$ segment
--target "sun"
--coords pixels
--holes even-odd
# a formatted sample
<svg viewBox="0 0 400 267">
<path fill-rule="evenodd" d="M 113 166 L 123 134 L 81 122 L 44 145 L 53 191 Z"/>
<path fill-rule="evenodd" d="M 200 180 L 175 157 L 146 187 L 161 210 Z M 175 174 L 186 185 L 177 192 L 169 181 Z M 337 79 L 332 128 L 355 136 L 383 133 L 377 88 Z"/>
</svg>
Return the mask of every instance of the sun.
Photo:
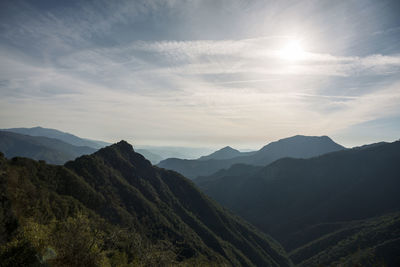
<svg viewBox="0 0 400 267">
<path fill-rule="evenodd" d="M 305 52 L 302 46 L 301 45 L 300 41 L 296 40 L 291 40 L 293 41 L 288 42 L 279 52 L 280 57 L 287 60 L 294 61 L 300 60 L 304 58 L 305 54 Z"/>
</svg>

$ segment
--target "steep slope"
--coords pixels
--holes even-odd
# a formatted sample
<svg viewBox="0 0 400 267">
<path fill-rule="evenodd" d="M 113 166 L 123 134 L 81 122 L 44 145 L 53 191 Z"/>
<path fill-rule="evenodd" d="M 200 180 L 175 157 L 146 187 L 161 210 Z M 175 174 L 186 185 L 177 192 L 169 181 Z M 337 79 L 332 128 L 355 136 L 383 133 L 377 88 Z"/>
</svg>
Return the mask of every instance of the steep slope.
<svg viewBox="0 0 400 267">
<path fill-rule="evenodd" d="M 84 147 L 74 146 L 59 140 L 51 138 L 37 136 L 37 137 L 19 134 L 10 132 L 0 131 L 0 150 L 4 153 L 6 157 L 11 158 L 17 156 L 27 157 L 39 160 L 43 160 L 53 164 L 63 164 L 67 161 L 78 157 L 85 154 L 90 154 L 96 151 L 96 149 L 89 147 Z"/>
<path fill-rule="evenodd" d="M 207 160 L 214 159 L 218 160 L 225 159 L 230 159 L 235 157 L 242 156 L 242 152 L 239 151 L 228 146 L 225 147 L 206 156 L 203 156 L 198 159 L 199 160 Z"/>
<path fill-rule="evenodd" d="M 101 148 L 105 146 L 109 145 L 109 143 L 101 141 L 86 139 L 78 137 L 72 134 L 53 129 L 38 127 L 34 127 L 32 128 L 18 128 L 2 129 L 5 131 L 17 133 L 25 135 L 36 136 L 41 136 L 60 140 L 66 143 L 76 146 L 85 146 L 97 149 Z"/>
<path fill-rule="evenodd" d="M 335 151 L 343 150 L 344 147 L 333 142 L 329 137 L 325 136 L 318 137 L 297 135 L 289 138 L 282 139 L 278 141 L 270 143 L 262 148 L 257 152 L 247 153 L 243 156 L 222 160 L 211 159 L 207 160 L 185 160 L 173 158 L 164 160 L 159 163 L 158 166 L 164 168 L 174 170 L 192 179 L 193 179 L 199 176 L 207 176 L 212 174 L 219 170 L 228 168 L 234 164 L 240 163 L 260 166 L 264 166 L 280 158 L 286 157 L 305 158 L 316 156 Z"/>
<path fill-rule="evenodd" d="M 277 243 L 248 224 L 227 212 L 200 192 L 189 180 L 174 172 L 153 167 L 144 157 L 134 151 L 128 143 L 122 142 L 105 148 L 89 156 L 83 156 L 62 166 L 50 166 L 45 164 L 18 158 L 9 161 L 3 160 L 2 179 L 6 179 L 7 189 L 5 193 L 10 200 L 13 212 L 17 221 L 25 221 L 20 218 L 32 214 L 26 211 L 24 203 L 30 203 L 31 209 L 40 214 L 33 213 L 35 218 L 60 218 L 76 210 L 82 210 L 87 214 L 104 219 L 109 228 L 132 229 L 146 240 L 153 243 L 161 241 L 168 243 L 168 251 L 173 253 L 176 264 L 194 260 L 209 264 L 243 266 L 291 266 L 283 250 Z M 32 200 L 21 200 L 16 197 L 10 184 L 26 179 L 20 186 L 22 191 L 33 191 L 23 195 Z M 129 246 L 113 248 L 129 255 L 137 255 L 129 250 Z"/>
<path fill-rule="evenodd" d="M 400 213 L 398 212 L 365 220 L 358 221 L 342 222 L 342 226 L 337 230 L 298 248 L 291 252 L 290 256 L 295 263 L 300 266 L 316 266 L 321 265 L 326 266 L 330 265 L 353 266 L 360 264 L 363 266 L 400 266 Z"/>
<path fill-rule="evenodd" d="M 400 196 L 397 191 L 400 186 L 400 142 L 387 143 L 331 153 L 310 159 L 297 159 L 285 158 L 277 161 L 263 168 L 255 173 L 251 171 L 248 175 L 215 177 L 215 179 L 208 179 L 202 178 L 200 186 L 207 194 L 222 204 L 251 222 L 277 239 L 290 251 L 337 230 L 342 227 L 342 222 L 365 219 L 391 212 L 400 210 Z"/>
</svg>

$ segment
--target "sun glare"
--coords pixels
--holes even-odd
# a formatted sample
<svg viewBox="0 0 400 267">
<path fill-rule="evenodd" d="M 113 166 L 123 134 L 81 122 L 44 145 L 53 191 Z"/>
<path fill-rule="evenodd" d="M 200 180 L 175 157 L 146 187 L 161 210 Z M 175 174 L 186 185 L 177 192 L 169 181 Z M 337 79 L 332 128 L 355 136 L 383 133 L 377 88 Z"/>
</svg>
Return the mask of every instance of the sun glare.
<svg viewBox="0 0 400 267">
<path fill-rule="evenodd" d="M 293 61 L 300 60 L 305 57 L 305 52 L 299 41 L 296 40 L 288 42 L 282 49 L 281 49 L 279 53 L 281 57 L 287 60 L 291 60 Z"/>
</svg>

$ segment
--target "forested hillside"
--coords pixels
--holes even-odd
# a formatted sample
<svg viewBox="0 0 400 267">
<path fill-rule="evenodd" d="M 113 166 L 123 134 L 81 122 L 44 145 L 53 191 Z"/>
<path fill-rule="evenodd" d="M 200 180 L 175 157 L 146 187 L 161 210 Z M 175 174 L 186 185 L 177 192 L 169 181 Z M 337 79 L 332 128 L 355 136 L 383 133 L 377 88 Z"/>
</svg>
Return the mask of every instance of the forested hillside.
<svg viewBox="0 0 400 267">
<path fill-rule="evenodd" d="M 383 256 L 383 261 L 400 263 L 399 258 L 394 258 L 400 251 L 398 244 L 398 217 L 393 217 L 393 226 L 385 223 L 378 227 L 385 233 L 377 239 L 363 231 L 356 235 L 347 224 L 357 221 L 369 220 L 374 217 L 400 211 L 400 142 L 383 143 L 342 151 L 335 152 L 309 159 L 283 158 L 263 168 L 257 168 L 245 165 L 235 165 L 231 168 L 208 177 L 202 177 L 195 180 L 202 190 L 220 203 L 252 223 L 278 240 L 290 252 L 295 263 L 304 262 L 304 266 L 311 262 L 319 262 L 322 254 L 326 257 L 321 262 L 328 263 L 338 260 L 335 250 L 342 249 L 341 256 L 348 256 L 358 249 L 371 253 L 386 242 L 386 249 L 397 251 L 385 254 L 380 249 L 377 257 Z M 332 235 L 339 231 L 341 237 L 334 242 L 342 240 L 350 245 L 339 245 L 335 248 L 325 247 L 321 244 L 329 241 L 332 247 Z M 367 222 L 362 222 L 363 228 L 370 229 Z M 365 243 L 358 239 L 365 238 Z M 385 230 L 385 225 L 391 226 Z"/>
<path fill-rule="evenodd" d="M 0 254 L 0 260 L 4 266 L 14 266 L 18 265 L 37 266 L 45 262 L 59 266 L 127 266 L 127 264 L 146 266 L 179 265 L 191 266 L 195 265 L 240 266 L 290 266 L 291 264 L 282 248 L 279 244 L 244 221 L 226 211 L 203 194 L 188 180 L 177 173 L 156 168 L 140 154 L 135 153 L 128 143 L 122 142 L 100 150 L 92 155 L 81 157 L 62 166 L 55 166 L 23 158 L 16 158 L 8 160 L 1 156 L 0 166 L 2 203 L 1 210 L 2 218 L 0 228 L 2 235 Z"/>
</svg>

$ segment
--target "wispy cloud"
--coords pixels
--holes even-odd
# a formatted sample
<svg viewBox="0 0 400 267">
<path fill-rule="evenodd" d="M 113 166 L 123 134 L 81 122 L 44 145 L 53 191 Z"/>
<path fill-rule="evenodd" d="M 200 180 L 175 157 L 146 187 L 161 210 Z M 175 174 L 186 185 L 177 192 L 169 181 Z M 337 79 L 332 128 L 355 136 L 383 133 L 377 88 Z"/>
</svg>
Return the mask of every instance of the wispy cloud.
<svg viewBox="0 0 400 267">
<path fill-rule="evenodd" d="M 297 35 L 269 31 L 269 26 L 259 24 L 266 29 L 253 38 L 238 36 L 234 38 L 186 38 L 188 31 L 181 30 L 182 39 L 162 40 L 176 26 L 184 28 L 181 18 L 192 25 L 197 24 L 186 14 L 193 14 L 193 6 L 200 7 L 202 1 L 132 1 L 88 3 L 78 6 L 63 6 L 55 11 L 43 12 L 30 4 L 14 5 L 22 11 L 15 12 L 6 20 L 0 20 L 0 122 L 11 126 L 33 126 L 38 124 L 67 130 L 64 126 L 69 124 L 70 130 L 82 135 L 108 139 L 129 138 L 144 143 L 165 142 L 170 141 L 179 144 L 195 142 L 221 144 L 228 141 L 235 145 L 249 139 L 256 144 L 297 133 L 316 135 L 336 133 L 353 125 L 387 116 L 399 115 L 400 81 L 400 54 L 377 51 L 362 56 L 349 53 L 327 52 L 304 51 L 300 59 L 290 60 L 282 55 L 282 48 Z M 160 18 L 170 13 L 180 19 L 166 25 Z M 279 14 L 275 13 L 267 20 L 271 24 Z M 280 10 L 277 3 L 274 13 Z M 205 15 L 209 11 L 202 6 Z"/>
<path fill-rule="evenodd" d="M 325 75 L 332 76 L 347 76 L 369 74 L 377 74 L 377 75 L 400 71 L 400 55 L 396 54 L 391 56 L 377 54 L 364 57 L 334 56 L 335 55 L 305 52 L 301 60 L 294 62 L 289 62 L 284 58 L 282 58 L 282 47 L 278 47 L 274 39 L 290 38 L 286 36 L 275 36 L 277 37 L 236 40 L 208 41 L 190 41 L 186 42 L 182 41 L 148 42 L 140 42 L 134 43 L 131 47 L 134 51 L 137 50 L 155 53 L 170 60 L 172 64 L 176 64 L 175 71 L 180 73 L 185 72 L 189 74 L 236 73 L 245 72 L 249 73 L 272 74 Z"/>
<path fill-rule="evenodd" d="M 229 133 L 233 141 L 247 136 L 254 140 L 264 140 L 265 134 L 270 128 L 274 128 L 274 138 L 298 133 L 313 134 L 323 132 L 334 133 L 352 125 L 396 113 L 400 95 L 398 82 L 388 89 L 379 87 L 367 94 L 357 95 L 328 95 L 320 93 L 320 84 L 314 81 L 321 76 L 356 76 L 367 72 L 382 76 L 385 70 L 395 71 L 400 63 L 398 56 L 339 57 L 309 53 L 307 58 L 294 64 L 281 59 L 276 51 L 257 44 L 260 40 L 216 41 L 138 43 L 109 49 L 99 48 L 84 50 L 57 58 L 54 64 L 46 68 L 27 64 L 16 58 L 2 54 L 3 63 L 7 61 L 8 73 L 3 71 L 1 79 L 8 81 L 7 89 L 1 95 L 9 101 L 9 105 L 3 105 L 3 116 L 9 116 L 10 105 L 17 103 L 26 105 L 24 109 L 41 117 L 57 114 L 58 119 L 68 112 L 76 118 L 82 118 L 90 113 L 90 120 L 101 124 L 100 116 L 116 128 L 121 123 L 139 125 L 140 131 L 134 127 L 125 127 L 135 132 L 134 137 L 144 138 L 156 128 L 173 138 L 174 132 L 179 131 L 183 139 L 191 132 L 196 132 L 203 138 L 213 138 L 219 142 L 218 135 L 222 138 Z M 86 118 L 77 120 L 76 125 L 83 125 Z M 59 114 L 50 111 L 59 106 Z M 144 50 L 150 54 L 144 56 L 139 53 Z M 152 61 L 161 56 L 161 63 Z M 250 131 L 256 126 L 259 131 Z M 259 79 L 267 74 L 267 79 Z M 240 76 L 240 80 L 231 79 Z M 210 129 L 217 129 L 218 134 Z"/>
</svg>

